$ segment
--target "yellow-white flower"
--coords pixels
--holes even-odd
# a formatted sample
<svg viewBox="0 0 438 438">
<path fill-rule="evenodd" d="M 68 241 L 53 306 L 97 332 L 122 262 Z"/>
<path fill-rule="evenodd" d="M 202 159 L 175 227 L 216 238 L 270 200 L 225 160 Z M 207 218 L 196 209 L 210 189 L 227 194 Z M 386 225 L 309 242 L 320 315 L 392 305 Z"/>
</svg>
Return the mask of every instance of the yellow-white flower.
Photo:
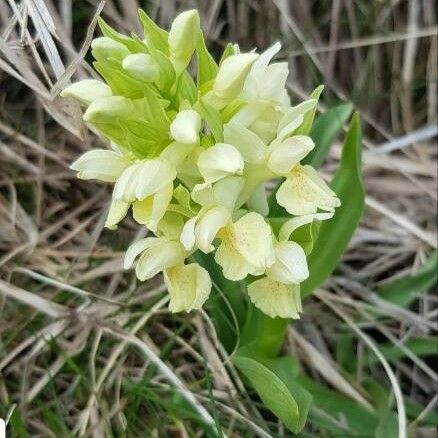
<svg viewBox="0 0 438 438">
<path fill-rule="evenodd" d="M 115 186 L 113 195 L 115 199 L 130 203 L 143 200 L 148 197 L 158 192 L 171 184 L 176 176 L 176 169 L 169 161 L 160 157 L 152 159 L 145 159 L 136 163 L 125 169 L 125 170 L 117 181 Z"/>
<path fill-rule="evenodd" d="M 291 103 L 285 87 L 289 71 L 287 62 L 269 64 L 273 57 L 278 53 L 281 48 L 281 44 L 277 42 L 260 55 L 258 59 L 255 61 L 245 82 L 242 94 L 242 99 L 249 102 L 254 102 L 262 100 L 271 102 L 283 106 L 287 106 Z"/>
<path fill-rule="evenodd" d="M 218 206 L 218 205 L 223 206 L 231 212 L 235 210 L 236 203 L 245 183 L 245 179 L 240 176 L 227 176 L 213 184 L 205 183 L 195 185 L 192 190 L 191 197 L 198 204 L 205 207 Z"/>
<path fill-rule="evenodd" d="M 169 184 L 155 193 L 139 201 L 135 201 L 132 205 L 132 210 L 133 216 L 136 222 L 146 225 L 147 228 L 153 232 L 156 232 L 160 221 L 166 212 L 172 198 L 173 190 L 173 184 L 169 182 Z"/>
<path fill-rule="evenodd" d="M 302 247 L 295 242 L 285 241 L 274 243 L 275 261 L 267 270 L 266 274 L 271 279 L 286 284 L 299 284 L 308 278 L 309 274 L 305 252 Z"/>
<path fill-rule="evenodd" d="M 170 295 L 169 311 L 176 312 L 184 311 L 189 312 L 196 309 L 201 309 L 203 305 L 208 298 L 211 290 L 211 280 L 207 271 L 197 263 L 185 265 L 179 265 L 169 268 L 164 271 L 164 279 Z"/>
<path fill-rule="evenodd" d="M 136 266 L 136 274 L 140 281 L 144 281 L 153 277 L 160 272 L 172 267 L 183 264 L 186 254 L 184 249 L 180 242 L 169 239 L 165 237 L 148 237 L 140 240 L 132 244 L 126 252 L 124 263 L 124 268 L 129 269 L 133 264 L 136 258 L 139 257 Z"/>
<path fill-rule="evenodd" d="M 252 282 L 247 288 L 249 297 L 253 304 L 263 312 L 272 318 L 278 317 L 285 318 L 290 318 L 299 319 L 299 314 L 302 310 L 300 291 L 300 284 L 286 284 L 273 280 L 269 277 L 265 277 Z"/>
<path fill-rule="evenodd" d="M 156 82 L 159 78 L 160 74 L 158 65 L 149 54 L 141 53 L 134 54 L 130 54 L 124 58 L 122 64 L 122 68 L 132 77 L 140 81 L 147 82 Z"/>
<path fill-rule="evenodd" d="M 278 235 L 280 241 L 288 241 L 293 232 L 297 229 L 316 220 L 321 221 L 331 219 L 334 215 L 334 211 L 326 213 L 317 213 L 299 216 L 293 217 L 287 220 L 280 228 Z"/>
<path fill-rule="evenodd" d="M 86 79 L 81 81 L 73 83 L 61 91 L 60 95 L 63 97 L 71 97 L 77 100 L 82 104 L 87 106 L 96 99 L 106 97 L 112 96 L 112 92 L 109 86 L 103 82 L 98 80 L 92 79 Z"/>
<path fill-rule="evenodd" d="M 161 271 L 164 275 L 164 279 L 170 295 L 170 299 L 169 308 L 171 312 L 190 311 L 196 309 L 200 309 L 209 296 L 211 288 L 211 280 L 207 271 L 197 263 L 185 265 L 184 261 L 186 253 L 180 242 L 164 237 L 150 237 L 138 241 L 132 244 L 128 249 L 125 256 L 124 268 L 128 269 L 133 265 L 136 258 L 138 257 L 136 268 L 136 276 L 142 281 L 149 279 L 153 277 Z"/>
<path fill-rule="evenodd" d="M 100 60 L 115 59 L 121 61 L 130 54 L 130 52 L 127 47 L 123 44 L 112 39 L 108 37 L 98 37 L 92 41 L 91 46 L 93 55 L 95 59 Z"/>
<path fill-rule="evenodd" d="M 231 220 L 231 215 L 228 209 L 222 206 L 214 206 L 212 207 L 203 207 L 197 215 L 186 222 L 181 233 L 180 240 L 187 251 L 191 251 L 198 247 L 203 253 L 208 253 L 214 250 L 213 241 L 220 229 L 227 225 Z"/>
<path fill-rule="evenodd" d="M 200 172 L 204 179 L 208 183 L 213 183 L 229 175 L 242 175 L 244 166 L 244 161 L 242 156 L 238 150 L 232 145 L 224 143 L 218 143 L 213 146 L 203 151 L 199 156 L 197 163 Z"/>
<path fill-rule="evenodd" d="M 243 88 L 246 79 L 251 67 L 258 57 L 258 55 L 254 53 L 239 53 L 227 57 L 221 64 L 213 85 L 212 91 L 206 95 L 206 100 L 208 101 L 214 106 L 220 109 L 239 96 Z"/>
<path fill-rule="evenodd" d="M 106 182 L 115 182 L 125 170 L 132 164 L 132 160 L 118 151 L 97 149 L 89 151 L 80 156 L 71 166 L 70 168 L 78 172 L 77 177 L 81 179 L 95 179 Z"/>
<path fill-rule="evenodd" d="M 178 15 L 173 22 L 168 37 L 169 50 L 170 54 L 170 59 L 174 65 L 177 74 L 180 74 L 188 65 L 193 54 L 200 36 L 200 20 L 198 12 L 195 10 L 188 10 Z"/>
<path fill-rule="evenodd" d="M 194 110 L 188 109 L 190 110 L 183 110 L 179 112 L 173 121 L 170 126 L 170 133 L 172 138 L 178 142 L 184 144 L 194 144 L 199 142 L 199 132 L 201 128 L 201 118 L 199 114 Z"/>
<path fill-rule="evenodd" d="M 294 318 L 298 318 L 301 311 L 300 283 L 307 279 L 309 274 L 305 252 L 296 242 L 289 241 L 291 234 L 297 229 L 302 226 L 310 223 L 315 220 L 325 220 L 329 219 L 333 216 L 333 212 L 328 213 L 318 213 L 295 217 L 291 218 L 284 223 L 279 231 L 279 241 L 274 243 L 275 261 L 266 271 L 265 277 L 255 281 L 248 286 L 248 294 L 252 302 L 263 312 L 271 317 Z"/>
<path fill-rule="evenodd" d="M 246 214 L 236 221 L 220 229 L 218 237 L 222 240 L 215 254 L 215 260 L 223 269 L 223 274 L 227 279 L 236 281 L 244 279 L 248 274 L 255 275 L 261 275 L 275 262 L 275 256 L 273 246 L 271 229 L 260 214 L 252 212 Z"/>
<path fill-rule="evenodd" d="M 318 209 L 330 212 L 340 205 L 340 201 L 336 195 L 320 177 L 312 167 L 307 165 L 303 166 L 297 164 L 291 171 L 276 193 L 277 202 L 287 210 L 290 214 L 299 215 L 304 215 L 316 213 Z"/>
<path fill-rule="evenodd" d="M 132 100 L 122 96 L 110 96 L 108 97 L 103 97 L 93 100 L 83 115 L 84 120 L 91 123 L 110 123 L 121 117 L 132 117 L 134 110 L 134 105 Z"/>
<path fill-rule="evenodd" d="M 302 135 L 296 135 L 285 139 L 285 140 L 271 148 L 271 151 L 268 160 L 268 166 L 276 175 L 286 175 L 304 158 L 308 155 L 308 154 L 315 146 L 313 141 L 310 137 Z"/>
</svg>

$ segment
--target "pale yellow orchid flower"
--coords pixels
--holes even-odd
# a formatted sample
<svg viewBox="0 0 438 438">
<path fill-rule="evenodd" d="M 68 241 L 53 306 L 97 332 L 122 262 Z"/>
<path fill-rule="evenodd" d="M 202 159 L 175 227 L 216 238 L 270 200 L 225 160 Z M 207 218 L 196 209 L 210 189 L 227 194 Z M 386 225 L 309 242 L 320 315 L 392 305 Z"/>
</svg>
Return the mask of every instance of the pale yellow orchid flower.
<svg viewBox="0 0 438 438">
<path fill-rule="evenodd" d="M 215 254 L 215 260 L 222 267 L 224 276 L 228 279 L 236 281 L 244 279 L 248 274 L 255 275 L 261 275 L 275 262 L 275 256 L 272 241 L 272 232 L 270 227 L 261 215 L 255 212 L 251 212 L 244 215 L 234 223 L 230 223 L 226 226 L 220 229 L 218 236 L 221 242 Z"/>
</svg>

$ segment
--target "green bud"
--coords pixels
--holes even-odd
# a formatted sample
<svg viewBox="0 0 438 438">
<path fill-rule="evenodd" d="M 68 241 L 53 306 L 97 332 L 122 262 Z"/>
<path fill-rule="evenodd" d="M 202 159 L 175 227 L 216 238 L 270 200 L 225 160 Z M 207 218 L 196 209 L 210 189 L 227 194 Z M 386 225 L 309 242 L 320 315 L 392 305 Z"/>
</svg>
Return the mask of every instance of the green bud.
<svg viewBox="0 0 438 438">
<path fill-rule="evenodd" d="M 112 96 L 112 93 L 110 87 L 101 81 L 93 79 L 87 79 L 74 83 L 70 85 L 60 92 L 61 97 L 71 97 L 77 100 L 84 105 L 88 105 L 95 100 L 99 98 Z"/>
<path fill-rule="evenodd" d="M 169 33 L 168 40 L 170 55 L 171 60 L 177 72 L 180 73 L 187 67 L 194 52 L 201 32 L 199 13 L 195 10 L 189 10 L 178 15 L 173 22 Z"/>
<path fill-rule="evenodd" d="M 157 64 L 150 55 L 142 53 L 128 55 L 123 61 L 122 64 L 123 69 L 133 78 L 144 82 L 156 82 L 159 78 L 160 74 L 158 65 Z"/>
<path fill-rule="evenodd" d="M 83 117 L 85 121 L 93 123 L 104 123 L 113 121 L 117 118 L 126 118 L 134 114 L 134 105 L 131 100 L 122 96 L 111 96 L 109 97 L 100 98 L 93 101 L 85 112 Z"/>
<path fill-rule="evenodd" d="M 92 52 L 95 59 L 99 61 L 101 60 L 105 60 L 109 58 L 113 58 L 119 61 L 121 61 L 131 53 L 126 46 L 110 38 L 106 37 L 100 37 L 93 40 L 91 44 Z"/>
</svg>

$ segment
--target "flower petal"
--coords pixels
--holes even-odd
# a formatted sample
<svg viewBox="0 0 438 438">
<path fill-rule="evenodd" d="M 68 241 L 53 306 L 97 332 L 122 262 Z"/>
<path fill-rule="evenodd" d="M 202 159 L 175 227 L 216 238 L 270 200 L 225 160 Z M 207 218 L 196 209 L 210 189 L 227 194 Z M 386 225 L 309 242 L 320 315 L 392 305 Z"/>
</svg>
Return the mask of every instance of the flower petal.
<svg viewBox="0 0 438 438">
<path fill-rule="evenodd" d="M 78 172 L 77 177 L 81 179 L 95 179 L 106 182 L 115 182 L 120 176 L 126 168 L 132 164 L 130 160 L 124 156 L 114 151 L 108 150 L 98 150 L 89 151 L 80 156 L 69 168 Z"/>
<path fill-rule="evenodd" d="M 253 163 L 259 163 L 265 158 L 268 152 L 268 148 L 258 136 L 242 125 L 232 122 L 231 122 L 224 126 L 224 140 L 225 142 L 233 145 L 241 154 L 246 162 Z"/>
<path fill-rule="evenodd" d="M 273 149 L 269 157 L 268 164 L 269 168 L 275 173 L 280 175 L 284 175 L 290 172 L 292 168 L 302 160 L 315 146 L 313 140 L 307 136 L 297 135 L 286 139 L 280 144 Z"/>
<path fill-rule="evenodd" d="M 255 62 L 259 55 L 252 53 L 245 53 L 243 54 L 239 53 L 228 57 L 223 61 L 220 67 L 213 86 L 213 91 L 216 96 L 222 99 L 232 100 L 238 96 L 242 89 L 246 78 L 254 62 Z"/>
<path fill-rule="evenodd" d="M 158 224 L 164 215 L 171 201 L 173 192 L 173 184 L 171 183 L 152 196 L 150 196 L 140 201 L 136 201 L 133 205 L 133 216 L 136 221 L 141 224 L 145 224 L 151 231 L 156 232 Z"/>
<path fill-rule="evenodd" d="M 236 250 L 229 239 L 223 238 L 223 234 L 221 237 L 221 243 L 215 253 L 215 260 L 222 268 L 224 277 L 233 281 L 240 281 L 247 277 L 248 274 L 252 272 L 253 266 L 243 257 Z"/>
<path fill-rule="evenodd" d="M 113 95 L 109 86 L 103 82 L 95 79 L 86 79 L 81 81 L 73 83 L 61 91 L 60 95 L 63 97 L 71 97 L 77 100 L 82 104 L 87 105 L 91 104 L 92 101 L 98 98 L 107 97 Z"/>
<path fill-rule="evenodd" d="M 224 143 L 218 143 L 207 149 L 200 154 L 197 162 L 199 170 L 207 183 L 212 183 L 218 181 L 226 176 L 236 174 L 241 175 L 244 167 L 244 161 L 242 156 L 238 150 L 232 145 Z"/>
<path fill-rule="evenodd" d="M 211 290 L 211 280 L 207 271 L 197 263 L 185 265 L 180 265 L 167 269 L 164 273 L 164 279 L 170 295 L 169 311 L 176 312 L 185 311 L 189 312 L 196 309 L 201 309 L 203 305 L 208 298 Z"/>
<path fill-rule="evenodd" d="M 259 213 L 251 212 L 243 216 L 230 227 L 231 239 L 236 250 L 250 263 L 257 268 L 265 269 L 274 263 L 274 252 L 272 242 L 272 234 L 270 226 L 266 223 L 263 217 Z"/>
<path fill-rule="evenodd" d="M 272 318 L 278 317 L 299 319 L 299 313 L 302 309 L 299 285 L 287 284 L 276 282 L 266 277 L 255 281 L 248 286 L 248 294 L 252 303 L 263 312 Z"/>
<path fill-rule="evenodd" d="M 197 216 L 194 217 L 190 219 L 185 223 L 180 236 L 180 241 L 183 245 L 187 251 L 191 251 L 194 249 L 196 241 L 195 236 L 195 227 L 197 219 Z"/>
<path fill-rule="evenodd" d="M 131 203 L 135 201 L 136 199 L 135 193 L 137 185 L 137 180 L 138 172 L 142 163 L 136 163 L 126 168 L 118 179 L 115 185 L 113 193 L 114 198 L 127 202 Z"/>
<path fill-rule="evenodd" d="M 180 143 L 187 144 L 193 144 L 199 142 L 199 133 L 201 126 L 201 117 L 196 111 L 192 110 L 183 110 L 178 113 L 176 117 L 173 121 L 170 126 L 170 132 L 173 139 Z"/>
<path fill-rule="evenodd" d="M 148 238 L 140 239 L 129 246 L 125 254 L 124 263 L 124 269 L 130 269 L 132 266 L 136 257 L 145 250 L 150 247 L 157 243 L 157 239 L 153 237 Z"/>
<path fill-rule="evenodd" d="M 155 238 L 155 241 L 153 245 L 149 246 L 144 250 L 137 263 L 136 270 L 136 274 L 139 280 L 143 281 L 151 278 L 160 272 L 166 269 L 183 263 L 185 258 L 185 250 L 179 242 L 171 241 L 166 238 Z"/>
<path fill-rule="evenodd" d="M 294 130 L 302 123 L 304 115 L 315 107 L 317 103 L 317 99 L 309 99 L 295 106 L 290 108 L 284 115 L 280 121 L 278 127 L 278 136 L 282 140 Z"/>
<path fill-rule="evenodd" d="M 269 214 L 269 206 L 266 193 L 265 183 L 262 183 L 255 189 L 250 197 L 246 202 L 249 209 L 253 210 L 258 213 L 265 217 Z"/>
<path fill-rule="evenodd" d="M 330 212 L 328 213 L 318 213 L 300 216 L 294 217 L 287 220 L 281 227 L 279 231 L 279 240 L 284 241 L 288 240 L 293 232 L 297 229 L 303 226 L 312 222 L 316 219 L 321 221 L 330 219 L 334 216 L 334 212 Z"/>
<path fill-rule="evenodd" d="M 160 73 L 158 64 L 154 61 L 151 55 L 143 53 L 137 53 L 135 54 L 131 54 L 124 58 L 122 63 L 122 67 L 129 75 L 135 79 L 146 82 L 156 82 L 159 78 Z"/>
<path fill-rule="evenodd" d="M 227 224 L 231 219 L 231 215 L 227 208 L 221 206 L 211 208 L 204 212 L 200 213 L 195 229 L 196 241 L 197 246 L 203 253 L 208 253 L 214 250 L 212 243 L 219 230 Z"/>
<path fill-rule="evenodd" d="M 202 184 L 198 184 L 193 188 L 191 198 L 197 203 L 203 206 L 211 206 L 220 205 L 226 207 L 229 211 L 233 211 L 237 200 L 241 192 L 245 182 L 245 178 L 238 176 L 228 176 L 211 185 L 207 183 Z"/>
<path fill-rule="evenodd" d="M 336 195 L 318 175 L 314 169 L 308 165 L 304 166 L 297 165 L 292 170 L 288 177 L 280 187 L 276 194 L 277 202 L 287 210 L 290 214 L 299 215 L 304 215 L 316 213 L 318 208 L 330 212 L 340 205 L 340 202 Z"/>
<path fill-rule="evenodd" d="M 258 213 L 250 212 L 243 216 L 234 223 L 222 228 L 218 235 L 221 240 L 221 243 L 216 251 L 215 258 L 218 264 L 222 266 L 225 277 L 231 280 L 240 280 L 244 278 L 249 274 L 254 275 L 260 275 L 264 273 L 268 267 L 274 263 L 275 258 L 272 240 L 271 228 Z"/>
<path fill-rule="evenodd" d="M 162 158 L 155 158 L 157 159 L 145 160 L 140 165 L 136 179 L 135 197 L 139 200 L 141 200 L 161 190 L 173 182 L 176 177 L 176 169 L 170 162 Z"/>
<path fill-rule="evenodd" d="M 126 215 L 128 211 L 130 204 L 120 200 L 118 200 L 113 197 L 107 217 L 105 224 L 105 227 L 112 230 L 116 229 L 118 224 Z"/>
<path fill-rule="evenodd" d="M 273 280 L 287 284 L 292 283 L 297 284 L 302 282 L 308 278 L 309 274 L 306 257 L 303 248 L 295 242 L 287 242 L 281 242 L 275 245 L 275 262 L 267 271 L 267 276 Z"/>
</svg>

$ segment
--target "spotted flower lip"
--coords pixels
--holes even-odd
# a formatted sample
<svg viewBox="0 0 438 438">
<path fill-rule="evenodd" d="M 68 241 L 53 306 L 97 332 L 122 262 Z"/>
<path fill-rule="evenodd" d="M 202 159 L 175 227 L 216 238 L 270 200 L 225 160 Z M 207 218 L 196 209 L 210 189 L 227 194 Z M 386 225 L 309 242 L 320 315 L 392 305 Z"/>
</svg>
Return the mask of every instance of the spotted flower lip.
<svg viewBox="0 0 438 438">
<path fill-rule="evenodd" d="M 61 92 L 61 97 L 77 100 L 84 109 L 83 120 L 96 132 L 111 144 L 111 149 L 95 149 L 86 152 L 70 166 L 80 179 L 100 181 L 114 185 L 105 226 L 114 231 L 128 215 L 141 227 L 146 227 L 151 234 L 132 243 L 126 251 L 124 268 L 134 268 L 139 281 L 146 281 L 161 273 L 170 297 L 169 312 L 200 310 L 211 293 L 212 282 L 208 271 L 190 258 L 198 251 L 207 254 L 219 265 L 225 278 L 231 281 L 244 281 L 250 302 L 270 317 L 298 318 L 301 311 L 300 284 L 308 278 L 307 251 L 299 237 L 301 231 L 313 223 L 331 219 L 340 203 L 338 197 L 312 167 L 302 162 L 317 145 L 308 134 L 318 99 L 311 99 L 292 105 L 286 89 L 289 68 L 287 62 L 273 60 L 280 54 L 281 46 L 278 42 L 262 52 L 241 53 L 237 45 L 229 46 L 218 63 L 207 50 L 197 10 L 188 10 L 176 17 L 168 32 L 160 28 L 141 10 L 140 15 L 145 31 L 142 37 L 121 35 L 104 23 L 102 33 L 91 45 L 95 68 L 101 79 L 86 79 L 70 85 Z M 270 216 L 271 201 L 283 207 L 291 216 L 283 219 Z M 267 189 L 279 177 L 284 180 L 268 204 Z M 196 65 L 197 73 L 192 75 L 191 64 Z"/>
</svg>

